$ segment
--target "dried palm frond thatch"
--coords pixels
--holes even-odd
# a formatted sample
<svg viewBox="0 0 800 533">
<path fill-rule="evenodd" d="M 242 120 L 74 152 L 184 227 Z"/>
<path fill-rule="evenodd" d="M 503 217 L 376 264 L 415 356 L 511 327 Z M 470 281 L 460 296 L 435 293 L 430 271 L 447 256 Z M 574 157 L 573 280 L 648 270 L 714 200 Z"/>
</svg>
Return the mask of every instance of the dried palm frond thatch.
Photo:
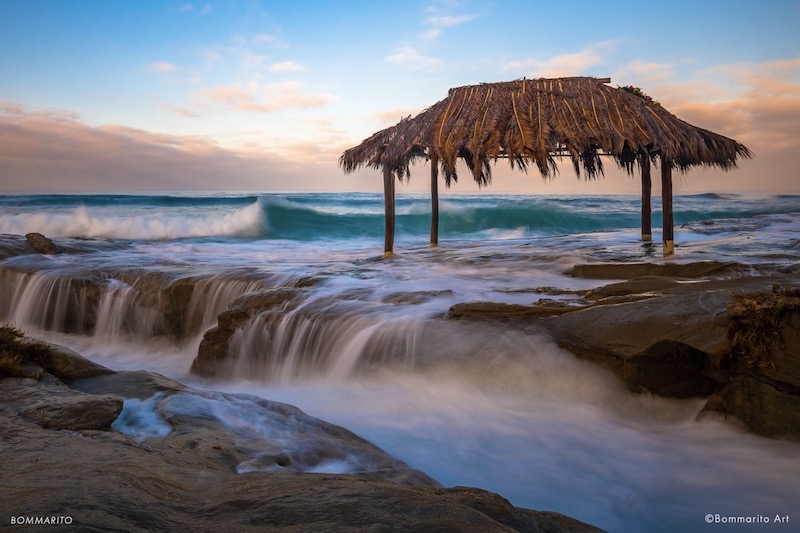
<svg viewBox="0 0 800 533">
<path fill-rule="evenodd" d="M 409 167 L 419 158 L 433 158 L 441 165 L 446 185 L 457 179 L 456 162 L 462 158 L 479 184 L 487 184 L 491 179 L 491 163 L 506 157 L 512 166 L 525 170 L 534 164 L 545 178 L 557 171 L 556 158 L 569 157 L 577 175 L 582 168 L 589 179 L 603 172 L 600 155 L 609 156 L 630 172 L 645 158 L 659 157 L 674 167 L 684 171 L 695 165 L 715 166 L 727 170 L 735 167 L 737 158 L 751 158 L 751 152 L 737 141 L 682 121 L 657 103 L 590 77 L 523 80 L 465 86 L 451 89 L 447 97 L 428 108 L 414 118 L 406 117 L 394 126 L 377 132 L 360 144 L 344 152 L 339 161 L 345 172 L 352 172 L 362 167 L 387 168 L 400 180 L 410 177 Z"/>
</svg>

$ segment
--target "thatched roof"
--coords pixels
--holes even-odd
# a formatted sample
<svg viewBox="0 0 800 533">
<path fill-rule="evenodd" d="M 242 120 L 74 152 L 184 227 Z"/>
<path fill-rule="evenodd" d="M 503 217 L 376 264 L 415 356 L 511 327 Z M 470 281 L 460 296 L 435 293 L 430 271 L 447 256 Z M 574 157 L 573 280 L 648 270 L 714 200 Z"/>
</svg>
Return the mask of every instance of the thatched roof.
<svg viewBox="0 0 800 533">
<path fill-rule="evenodd" d="M 546 177 L 557 171 L 556 158 L 569 157 L 577 174 L 583 169 L 589 178 L 603 172 L 600 155 L 610 156 L 621 166 L 631 171 L 645 156 L 651 158 L 663 155 L 674 167 L 684 170 L 697 165 L 715 166 L 727 170 L 735 167 L 737 157 L 751 158 L 751 152 L 739 142 L 680 120 L 657 103 L 589 77 L 523 80 L 466 86 L 451 89 L 447 97 L 412 118 L 405 118 L 396 125 L 378 132 L 343 154 L 339 161 L 345 172 L 352 172 L 363 166 L 378 168 L 388 167 L 400 179 L 409 176 L 409 167 L 419 158 L 435 158 L 440 163 L 447 184 L 457 179 L 456 161 L 462 157 L 480 185 L 491 180 L 491 163 L 500 158 L 508 158 L 511 164 L 525 170 L 532 164 Z"/>
</svg>

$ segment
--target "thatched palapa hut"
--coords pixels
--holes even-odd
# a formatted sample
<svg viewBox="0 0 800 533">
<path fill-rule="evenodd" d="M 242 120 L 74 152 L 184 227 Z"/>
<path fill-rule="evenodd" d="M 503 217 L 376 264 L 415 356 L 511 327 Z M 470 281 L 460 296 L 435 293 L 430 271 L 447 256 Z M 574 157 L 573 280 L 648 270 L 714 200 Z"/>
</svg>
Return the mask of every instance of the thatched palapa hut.
<svg viewBox="0 0 800 533">
<path fill-rule="evenodd" d="M 546 179 L 558 171 L 557 162 L 569 158 L 577 175 L 592 179 L 603 173 L 602 157 L 609 157 L 630 173 L 640 168 L 642 181 L 642 240 L 651 240 L 651 163 L 658 161 L 661 171 L 663 215 L 663 252 L 666 257 L 674 253 L 672 196 L 672 170 L 685 171 L 696 165 L 715 166 L 727 171 L 736 167 L 737 157 L 751 158 L 751 152 L 737 141 L 684 122 L 638 90 L 610 87 L 608 78 L 570 77 L 569 78 L 521 80 L 465 86 L 451 89 L 446 97 L 412 118 L 405 118 L 395 125 L 380 131 L 343 153 L 339 161 L 345 172 L 352 172 L 364 166 L 383 170 L 386 214 L 385 256 L 392 256 L 394 236 L 394 180 L 410 178 L 410 166 L 420 159 L 431 161 L 431 185 L 432 207 L 431 246 L 438 245 L 438 174 L 441 169 L 447 186 L 457 179 L 457 160 L 462 159 L 480 186 L 491 182 L 492 164 L 502 158 L 508 159 L 511 166 L 525 171 L 533 164 Z"/>
</svg>

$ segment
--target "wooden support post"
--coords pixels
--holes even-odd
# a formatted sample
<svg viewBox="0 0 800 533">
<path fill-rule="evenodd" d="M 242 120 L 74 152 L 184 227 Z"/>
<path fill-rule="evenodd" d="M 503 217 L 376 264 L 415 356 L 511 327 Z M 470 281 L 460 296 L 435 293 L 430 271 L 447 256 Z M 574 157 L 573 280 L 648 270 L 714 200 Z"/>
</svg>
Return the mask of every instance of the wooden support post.
<svg viewBox="0 0 800 533">
<path fill-rule="evenodd" d="M 662 198 L 663 235 L 662 239 L 663 243 L 663 254 L 665 258 L 674 254 L 674 238 L 673 205 L 672 174 L 671 161 L 668 161 L 662 153 L 661 160 Z"/>
<path fill-rule="evenodd" d="M 393 250 L 395 226 L 395 186 L 393 173 L 388 165 L 383 167 L 384 194 L 385 210 L 385 237 L 384 258 L 390 258 L 393 254 Z"/>
<path fill-rule="evenodd" d="M 431 166 L 431 224 L 430 247 L 438 247 L 439 214 L 438 181 L 438 158 L 435 156 L 431 156 L 430 160 Z"/>
<path fill-rule="evenodd" d="M 642 156 L 641 168 L 642 174 L 642 196 L 641 217 L 642 215 L 641 226 L 642 230 L 641 235 L 642 241 L 648 242 L 652 240 L 651 200 L 651 193 L 652 187 L 650 167 L 650 160 L 648 154 L 644 153 Z"/>
</svg>

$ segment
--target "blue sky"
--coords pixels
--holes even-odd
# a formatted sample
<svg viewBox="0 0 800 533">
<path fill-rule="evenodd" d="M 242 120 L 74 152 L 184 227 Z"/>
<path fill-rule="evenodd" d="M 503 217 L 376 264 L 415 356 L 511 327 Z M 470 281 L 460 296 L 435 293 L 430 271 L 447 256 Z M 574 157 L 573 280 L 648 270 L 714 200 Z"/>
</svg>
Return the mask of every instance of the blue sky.
<svg viewBox="0 0 800 533">
<path fill-rule="evenodd" d="M 370 171 L 344 176 L 336 163 L 340 153 L 376 131 L 445 97 L 450 87 L 483 82 L 568 75 L 611 76 L 613 85 L 638 85 L 683 119 L 745 142 L 758 156 L 731 173 L 694 171 L 675 184 L 678 193 L 707 191 L 800 192 L 794 155 L 800 147 L 800 2 L 678 1 L 655 3 L 618 1 L 565 3 L 502 0 L 462 1 L 180 1 L 0 0 L 0 177 L 0 191 L 163 190 L 379 190 L 381 178 Z M 578 183 L 567 168 L 554 180 L 544 183 L 534 171 L 528 176 L 512 173 L 500 161 L 492 190 L 551 194 L 637 192 L 635 181 L 611 169 L 600 183 Z M 406 190 L 425 190 L 425 171 L 421 169 Z M 469 181 L 455 188 L 461 193 L 478 190 Z"/>
</svg>

